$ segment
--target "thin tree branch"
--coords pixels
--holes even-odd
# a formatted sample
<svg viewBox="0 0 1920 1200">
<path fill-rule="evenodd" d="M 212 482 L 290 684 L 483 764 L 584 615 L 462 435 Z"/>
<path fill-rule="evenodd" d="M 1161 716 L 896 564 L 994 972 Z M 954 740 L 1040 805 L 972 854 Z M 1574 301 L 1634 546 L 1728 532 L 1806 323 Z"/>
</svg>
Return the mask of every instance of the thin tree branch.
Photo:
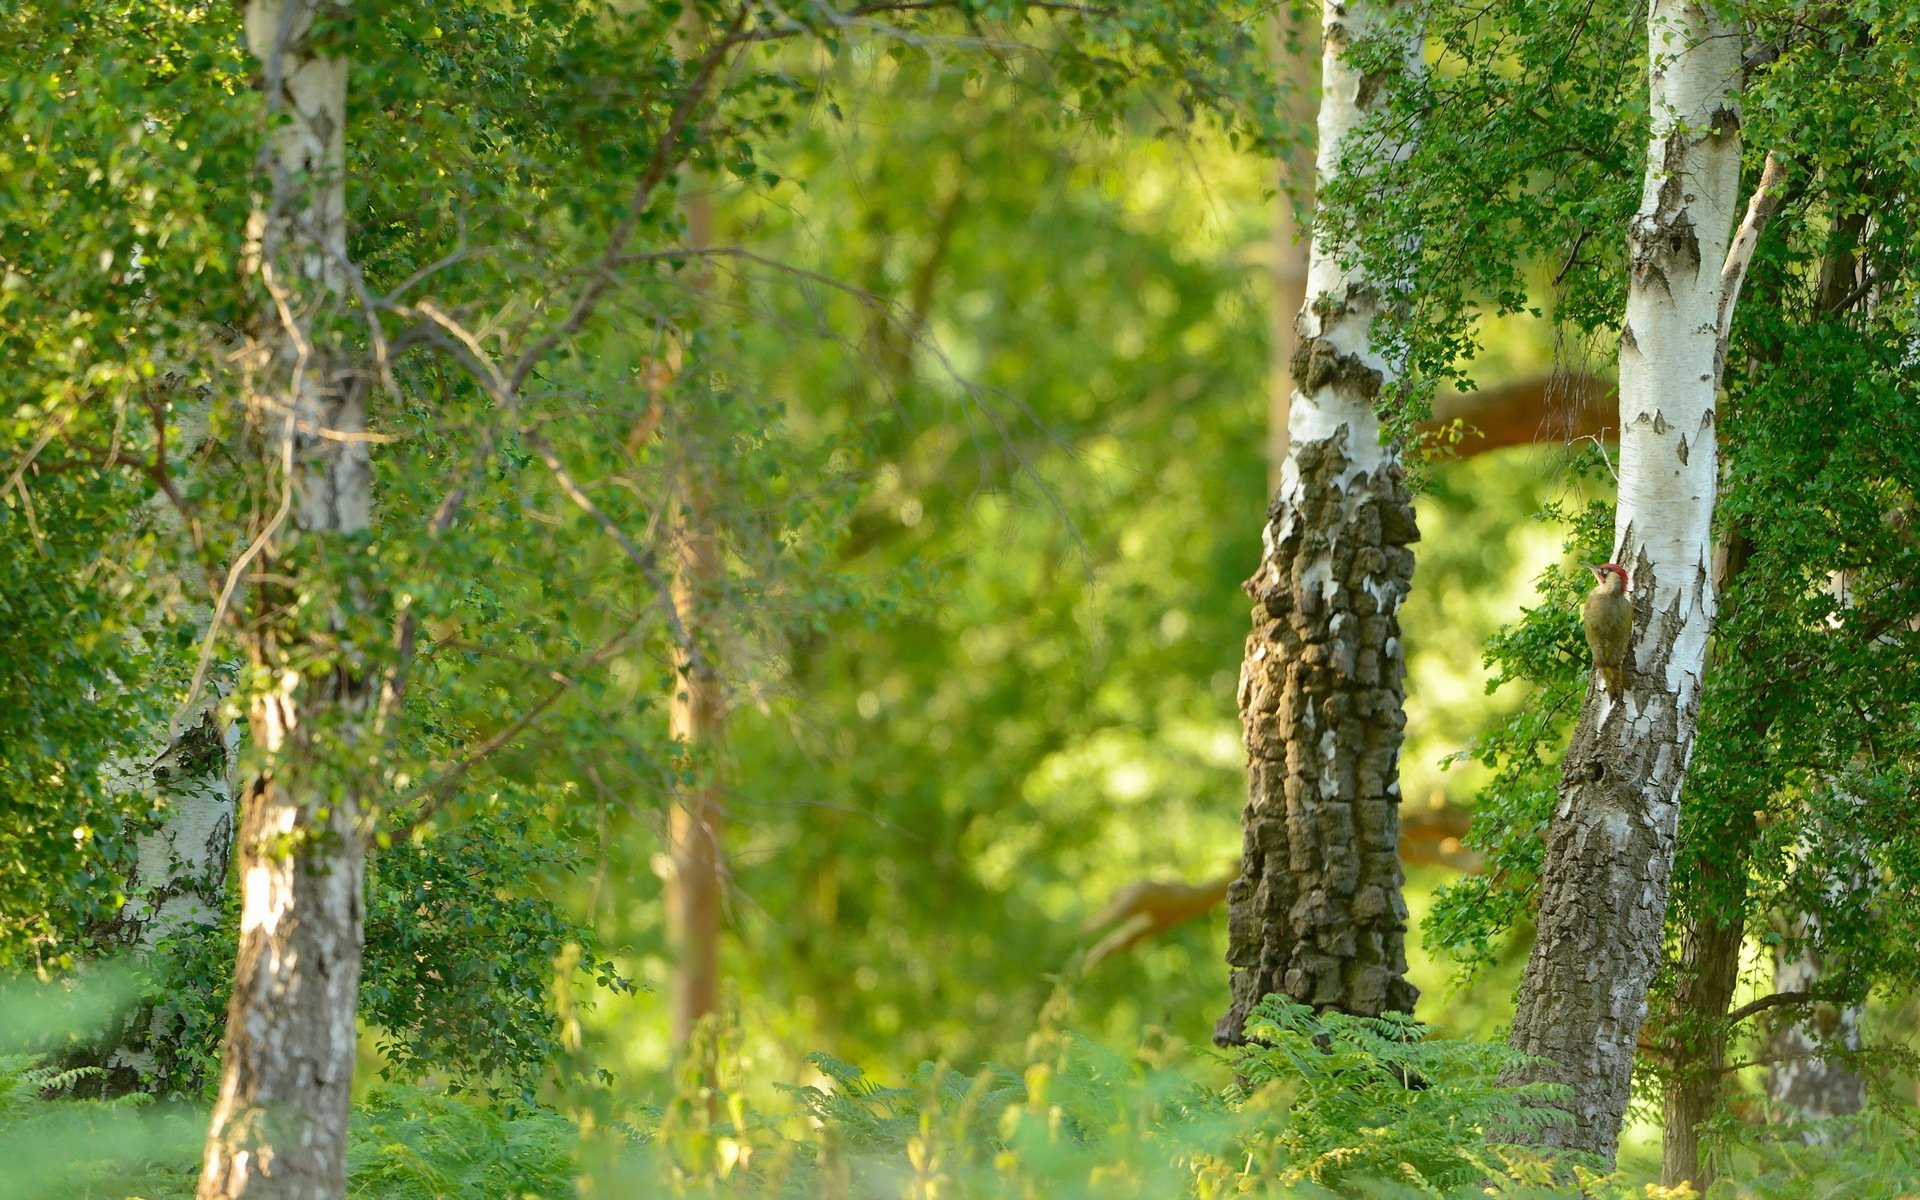
<svg viewBox="0 0 1920 1200">
<path fill-rule="evenodd" d="M 1781 203 L 1781 188 L 1786 176 L 1785 164 L 1778 154 L 1770 151 L 1766 158 L 1760 179 L 1749 201 L 1746 214 L 1730 245 L 1720 275 L 1719 300 L 1716 321 L 1715 378 L 1721 377 L 1727 355 L 1732 321 L 1740 292 L 1757 243 L 1767 224 Z"/>
<path fill-rule="evenodd" d="M 1774 993 L 1757 999 L 1729 1012 L 1726 1019 L 1729 1025 L 1736 1024 L 1763 1011 L 1782 1006 L 1817 1002 L 1823 998 L 1813 993 L 1803 991 Z"/>
<path fill-rule="evenodd" d="M 396 840 L 407 836 L 442 807 L 453 794 L 455 785 L 475 766 L 492 755 L 529 727 L 566 694 L 578 685 L 572 677 L 557 668 L 547 672 L 556 685 L 511 722 L 477 744 L 437 777 L 412 790 L 400 803 L 404 804 L 418 799 L 419 808 L 389 835 Z M 611 658 L 630 636 L 630 631 L 623 630 L 607 640 L 581 661 L 583 666 L 596 667 Z"/>
<path fill-rule="evenodd" d="M 696 109 L 705 98 L 717 72 L 729 53 L 745 40 L 743 31 L 751 6 L 745 4 L 701 60 L 678 106 L 673 111 L 651 158 L 629 197 L 626 212 L 565 318 L 524 351 L 507 377 L 505 391 L 515 395 L 541 360 L 585 323 L 614 279 L 615 266 L 650 205 L 654 191 L 668 177 L 682 156 L 677 143 Z"/>
</svg>

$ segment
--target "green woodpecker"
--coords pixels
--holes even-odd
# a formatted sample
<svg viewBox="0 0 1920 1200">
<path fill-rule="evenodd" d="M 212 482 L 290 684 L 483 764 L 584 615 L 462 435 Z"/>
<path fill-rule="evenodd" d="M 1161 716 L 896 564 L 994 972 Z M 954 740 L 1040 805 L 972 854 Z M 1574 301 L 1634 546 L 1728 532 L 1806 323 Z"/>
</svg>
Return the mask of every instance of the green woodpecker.
<svg viewBox="0 0 1920 1200">
<path fill-rule="evenodd" d="M 1616 696 L 1624 691 L 1626 683 L 1626 662 L 1632 637 L 1632 607 L 1627 595 L 1628 573 L 1616 563 L 1586 564 L 1596 577 L 1596 584 L 1585 602 L 1583 616 L 1586 636 L 1595 664 L 1609 693 Z"/>
</svg>

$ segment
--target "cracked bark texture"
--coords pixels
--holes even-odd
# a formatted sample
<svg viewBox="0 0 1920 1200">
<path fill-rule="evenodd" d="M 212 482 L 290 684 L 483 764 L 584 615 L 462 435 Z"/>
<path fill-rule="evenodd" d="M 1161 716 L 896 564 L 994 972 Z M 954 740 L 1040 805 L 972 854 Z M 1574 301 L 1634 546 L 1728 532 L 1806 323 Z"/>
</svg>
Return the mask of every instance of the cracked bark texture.
<svg viewBox="0 0 1920 1200">
<path fill-rule="evenodd" d="M 311 630 L 295 612 L 302 563 L 367 527 L 372 503 L 359 378 L 320 320 L 347 295 L 343 149 L 347 62 L 318 52 L 308 40 L 317 15 L 343 13 L 345 0 L 250 0 L 244 12 L 248 46 L 262 65 L 270 129 L 261 158 L 268 200 L 250 223 L 252 267 L 268 300 L 248 356 L 247 412 L 260 454 L 255 469 L 287 506 L 260 531 L 244 637 L 256 689 L 250 700 L 251 735 L 264 763 L 244 791 L 237 847 L 243 902 L 235 983 L 229 1007 L 221 1083 L 206 1146 L 198 1200 L 336 1200 L 345 1192 L 345 1153 L 363 933 L 363 890 L 367 841 L 364 786 L 343 760 L 366 728 L 380 684 L 360 665 L 364 655 L 334 628 Z M 350 590 L 337 603 L 365 603 Z"/>
<path fill-rule="evenodd" d="M 1649 15 L 1649 74 L 1653 122 L 1643 200 L 1628 229 L 1630 280 L 1620 354 L 1621 446 L 1614 560 L 1629 568 L 1636 622 L 1626 691 L 1616 699 L 1591 682 L 1564 762 L 1558 804 L 1547 838 L 1536 938 L 1521 984 L 1510 1044 L 1537 1060 L 1504 1074 L 1508 1084 L 1548 1080 L 1571 1088 L 1571 1123 L 1547 1128 L 1538 1140 L 1613 1159 L 1629 1094 L 1635 1047 L 1661 951 L 1677 824 L 1679 791 L 1689 759 L 1715 601 L 1710 567 L 1717 464 L 1715 412 L 1722 261 L 1727 255 L 1739 181 L 1739 118 L 1729 89 L 1740 80 L 1740 32 L 1698 3 L 1655 0 Z"/>
<path fill-rule="evenodd" d="M 1316 231 L 1291 371 L 1287 451 L 1263 536 L 1263 562 L 1245 587 L 1256 600 L 1238 691 L 1250 769 L 1242 870 L 1228 892 L 1232 1003 L 1214 1030 L 1216 1042 L 1240 1041 L 1249 1011 L 1267 994 L 1281 992 L 1318 1009 L 1365 1014 L 1411 1010 L 1417 993 L 1405 977 L 1406 911 L 1398 849 L 1398 759 L 1404 725 L 1404 661 L 1396 616 L 1410 586 L 1417 532 L 1396 449 L 1382 445 L 1374 405 L 1397 368 L 1372 346 L 1373 322 L 1395 285 L 1343 267 Z M 1322 95 L 1318 131 L 1320 177 L 1338 169 L 1343 142 L 1390 92 L 1380 76 L 1363 76 L 1344 60 L 1350 42 L 1369 33 L 1399 40 L 1402 70 L 1419 71 L 1419 35 L 1387 3 L 1327 4 L 1323 10 Z"/>
</svg>

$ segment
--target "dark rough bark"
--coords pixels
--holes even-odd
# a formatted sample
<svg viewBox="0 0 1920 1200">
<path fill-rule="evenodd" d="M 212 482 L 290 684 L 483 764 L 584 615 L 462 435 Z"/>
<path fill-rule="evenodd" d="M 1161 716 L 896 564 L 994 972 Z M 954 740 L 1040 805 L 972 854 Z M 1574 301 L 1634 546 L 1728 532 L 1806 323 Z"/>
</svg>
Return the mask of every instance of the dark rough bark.
<svg viewBox="0 0 1920 1200">
<path fill-rule="evenodd" d="M 1629 693 L 1618 702 L 1603 703 L 1598 680 L 1591 681 L 1581 718 L 1564 761 L 1559 804 L 1547 838 L 1537 934 L 1522 981 L 1510 1045 L 1543 1061 L 1510 1070 L 1502 1078 L 1507 1084 L 1548 1081 L 1572 1086 L 1571 1123 L 1544 1129 L 1538 1140 L 1549 1146 L 1579 1149 L 1612 1159 L 1630 1094 L 1631 1067 L 1651 981 L 1659 965 L 1677 825 L 1678 793 L 1691 743 L 1698 689 L 1689 689 L 1686 703 L 1662 686 L 1688 597 L 1697 605 L 1707 585 L 1704 569 L 1682 600 L 1664 612 L 1653 612 L 1651 597 L 1660 590 L 1644 554 L 1631 566 L 1640 656 L 1629 660 Z"/>
<path fill-rule="evenodd" d="M 1663 1183 L 1671 1187 L 1687 1181 L 1702 1195 L 1718 1176 L 1715 1163 L 1701 1155 L 1700 1126 L 1710 1118 L 1720 1097 L 1728 1036 L 1726 1016 L 1738 978 L 1739 959 L 1744 937 L 1744 920 L 1737 916 L 1728 922 L 1705 915 L 1690 926 L 1683 939 L 1679 978 L 1673 1001 L 1670 1075 L 1663 1094 Z M 1744 901 L 1724 911 L 1739 912 Z"/>
<path fill-rule="evenodd" d="M 1216 1041 L 1237 1041 L 1251 1007 L 1269 993 L 1282 992 L 1314 1007 L 1367 1015 L 1411 1009 L 1418 993 L 1405 978 L 1403 874 L 1398 855 L 1398 757 L 1403 735 L 1404 660 L 1398 636 L 1397 611 L 1410 586 L 1417 528 L 1396 460 L 1390 454 L 1371 474 L 1350 473 L 1345 428 L 1332 439 L 1293 445 L 1298 486 L 1283 487 L 1270 510 L 1262 568 L 1246 586 L 1257 600 L 1240 683 L 1240 704 L 1250 763 L 1242 873 L 1229 889 L 1229 962 L 1234 966 L 1232 1006 L 1216 1027 Z"/>
</svg>

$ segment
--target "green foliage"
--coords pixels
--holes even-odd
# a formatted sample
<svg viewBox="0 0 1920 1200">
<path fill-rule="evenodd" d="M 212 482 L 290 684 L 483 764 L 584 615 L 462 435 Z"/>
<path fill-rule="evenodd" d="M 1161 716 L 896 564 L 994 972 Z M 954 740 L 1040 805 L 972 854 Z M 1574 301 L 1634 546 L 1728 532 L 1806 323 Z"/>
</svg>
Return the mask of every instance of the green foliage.
<svg viewBox="0 0 1920 1200">
<path fill-rule="evenodd" d="M 475 806 L 452 831 L 378 851 L 369 872 L 360 1019 L 374 1034 L 381 1076 L 390 1081 L 436 1080 L 452 1096 L 474 1091 L 492 1099 L 527 1101 L 567 1063 L 551 1001 L 557 976 L 576 976 L 615 995 L 634 990 L 609 961 L 591 929 L 569 918 L 555 897 L 581 864 L 572 844 L 529 805 L 517 809 L 496 799 Z M 235 893 L 220 924 L 190 929 L 160 943 L 137 969 L 140 1004 L 157 1006 L 166 1036 L 151 1048 L 155 1058 L 144 1088 L 164 1097 L 209 1098 L 215 1084 L 233 969 L 239 902 Z"/>
<path fill-rule="evenodd" d="M 522 1104 L 499 1110 L 444 1094 L 384 1084 L 357 1098 L 350 1137 L 348 1198 L 361 1200 L 568 1200 L 577 1195 L 575 1156 L 579 1133 L 571 1122 L 556 1112 Z"/>
<path fill-rule="evenodd" d="M 1501 1088 L 1497 1075 L 1524 1057 L 1504 1045 L 1436 1037 L 1404 1013 L 1362 1019 L 1336 1013 L 1320 1014 L 1278 995 L 1262 1002 L 1249 1017 L 1246 1033 L 1253 1042 L 1239 1052 L 1235 1070 L 1241 1081 L 1230 1094 L 1261 1114 L 1255 1125 L 1268 1167 L 1283 1185 L 1309 1182 L 1343 1190 L 1368 1179 L 1400 1181 L 1435 1196 L 1494 1177 L 1538 1177 L 1554 1164 L 1532 1152 L 1488 1143 L 1496 1130 L 1507 1139 L 1534 1142 L 1539 1131 L 1569 1118 L 1551 1105 L 1568 1094 L 1566 1088 L 1543 1083 Z"/>
<path fill-rule="evenodd" d="M 0 1152 L 7 1164 L 7 1196 L 21 1200 L 65 1200 L 79 1195 L 107 1200 L 188 1200 L 194 1193 L 208 1113 L 201 1106 L 160 1104 L 143 1094 L 107 1101 L 68 1099 L 67 1090 L 95 1075 L 98 1069 L 54 1066 L 50 1054 L 111 1026 L 135 997 L 138 980 L 111 969 L 94 969 L 79 984 L 13 985 L 0 991 Z M 569 1200 L 575 1196 L 577 1131 L 571 1121 L 548 1109 L 522 1102 L 495 1107 L 439 1092 L 385 1083 L 364 1091 L 356 1100 L 351 1129 L 348 1196 L 360 1200 Z"/>
<path fill-rule="evenodd" d="M 139 1194 L 157 1200 L 175 1193 L 149 1191 L 150 1183 L 195 1156 L 205 1130 L 204 1114 L 153 1104 L 147 1095 L 106 1102 L 62 1099 L 69 1087 L 85 1084 L 99 1073 L 96 1067 L 64 1067 L 57 1061 L 65 1050 L 119 1021 L 136 985 L 125 973 L 104 967 L 91 972 L 84 986 L 9 982 L 0 989 L 0 1155 L 7 1164 L 7 1194 L 27 1200 L 60 1200 L 74 1196 L 118 1197 Z"/>
<path fill-rule="evenodd" d="M 192 1166 L 204 1135 L 205 1119 L 201 1112 L 146 1106 L 140 1097 L 111 1102 L 43 1099 L 47 1089 L 75 1082 L 74 1073 L 39 1064 L 30 1056 L 0 1057 L 0 1152 L 7 1156 L 9 1194 L 25 1200 L 60 1200 L 74 1196 L 127 1197 L 156 1200 L 191 1197 L 195 1171 Z"/>
<path fill-rule="evenodd" d="M 603 956 L 591 931 L 567 917 L 553 897 L 581 865 L 571 842 L 534 817 L 524 803 L 474 807 L 454 829 L 432 838 L 396 845 L 377 854 L 369 878 L 366 976 L 362 989 L 362 1020 L 378 1030 L 383 1073 L 398 1080 L 441 1076 L 454 1094 L 473 1086 L 496 1098 L 514 1094 L 526 1101 L 561 1056 L 551 997 L 555 976 L 569 955 L 579 956 L 578 970 L 615 994 L 634 989 Z"/>
<path fill-rule="evenodd" d="M 1598 501 L 1580 501 L 1576 490 L 1548 503 L 1538 517 L 1565 532 L 1563 551 L 1571 562 L 1542 572 L 1534 587 L 1542 602 L 1499 631 L 1488 643 L 1484 660 L 1491 671 L 1488 693 L 1512 683 L 1525 687 L 1521 704 L 1455 758 L 1472 758 L 1493 773 L 1476 797 L 1475 818 L 1466 843 L 1486 856 L 1486 870 L 1441 886 L 1423 931 L 1428 948 L 1443 950 L 1470 971 L 1491 963 L 1507 933 L 1530 920 L 1544 852 L 1545 835 L 1557 802 L 1560 760 L 1590 674 L 1590 657 L 1580 629 L 1580 606 L 1592 578 L 1578 563 L 1606 561 L 1611 543 L 1612 506 Z M 1591 457 L 1580 462 L 1580 474 L 1591 478 L 1605 463 Z"/>
<path fill-rule="evenodd" d="M 1796 1122 L 1767 1126 L 1737 1126 L 1722 1151 L 1729 1164 L 1730 1181 L 1709 1191 L 1710 1200 L 1797 1200 L 1812 1196 L 1857 1197 L 1861 1200 L 1894 1200 L 1913 1195 L 1920 1186 L 1920 1138 L 1909 1124 L 1882 1115 L 1824 1122 Z"/>
<path fill-rule="evenodd" d="M 576 1126 L 557 1112 L 523 1105 L 504 1111 L 440 1093 L 395 1085 L 380 1085 L 356 1100 L 350 1134 L 347 1198 L 353 1200 L 570 1200 L 577 1195 Z M 0 1059 L 0 1148 L 9 1158 L 9 1195 L 24 1200 L 58 1200 L 81 1195 L 111 1200 L 192 1200 L 207 1116 L 203 1109 L 151 1106 L 140 1096 L 117 1101 L 44 1099 L 46 1088 L 61 1086 L 69 1075 L 18 1056 Z"/>
<path fill-rule="evenodd" d="M 1501 1091 L 1494 1078 L 1515 1056 L 1503 1047 L 1438 1037 L 1409 1019 L 1364 1020 L 1323 1015 L 1277 997 L 1260 1007 L 1254 1028 L 1265 1041 L 1236 1051 L 1230 1062 L 1241 1081 L 1221 1089 L 1202 1082 L 1211 1073 L 1176 1043 L 1157 1043 L 1125 1056 L 1077 1035 L 1042 1027 L 1018 1069 L 993 1064 L 970 1076 L 943 1065 L 923 1064 L 907 1087 L 880 1086 L 857 1067 L 824 1054 L 809 1057 L 821 1081 L 788 1089 L 809 1118 L 797 1128 L 761 1114 L 728 1091 L 683 1093 L 616 1178 L 631 1187 L 664 1186 L 673 1195 L 1054 1197 L 1059 1196 L 1430 1196 L 1483 1194 L 1487 1179 L 1503 1181 L 1494 1194 L 1546 1194 L 1555 1176 L 1572 1180 L 1575 1164 L 1487 1143 L 1488 1127 L 1536 1129 L 1556 1116 L 1549 1087 Z M 1589 1172 L 1577 1175 L 1591 1187 L 1607 1186 Z"/>
<path fill-rule="evenodd" d="M 132 564 L 110 561 L 129 546 L 126 507 L 139 501 L 139 491 L 114 478 L 94 475 L 37 480 L 0 500 L 0 697 L 0 791 L 6 795 L 8 835 L 0 849 L 0 969 L 69 965 L 89 926 L 116 912 L 129 832 L 146 816 L 148 797 L 108 780 L 109 765 L 151 749 L 143 731 L 160 717 L 155 695 L 129 683 L 157 672 L 157 656 L 128 640 L 128 628 L 146 599 L 144 589 L 117 572 Z M 0 462 L 30 436 L 30 422 L 12 428 L 0 419 Z"/>
<path fill-rule="evenodd" d="M 829 1043 L 864 1061 L 899 1065 L 930 1057 L 979 1058 L 1019 1033 L 1049 987 L 1033 968 L 1064 969 L 1086 941 L 1075 927 L 1103 894 L 1152 871 L 1216 872 L 1232 855 L 1240 753 L 1231 700 L 1233 656 L 1247 619 L 1236 585 L 1257 553 L 1253 525 L 1219 517 L 1263 489 L 1256 408 L 1196 401 L 1252 394 L 1262 374 L 1260 322 L 1230 248 L 1253 237 L 1263 178 L 1207 140 L 1180 148 L 1051 129 L 1048 103 L 936 70 L 911 55 L 869 71 L 849 61 L 834 86 L 890 117 L 882 126 L 818 124 L 764 151 L 783 176 L 808 181 L 793 197 L 735 196 L 718 211 L 721 227 L 751 228 L 760 253 L 845 282 L 874 301 L 760 264 L 722 265 L 722 295 L 762 318 L 700 345 L 706 363 L 725 366 L 731 407 L 697 410 L 726 430 L 757 391 L 764 448 L 719 453 L 734 560 L 721 628 L 754 631 L 722 647 L 758 702 L 735 708 L 729 808 L 737 814 L 738 972 L 753 979 L 748 1026 L 793 1047 Z M 1197 923 L 1152 950 L 1147 986 L 1118 970 L 1084 984 L 1113 1006 L 1111 1034 L 1172 1012 L 1190 1029 L 1215 1001 L 1197 964 L 1216 959 L 1215 931 Z M 644 971 L 663 968 L 659 909 L 648 895 L 626 907 Z M 613 846 L 616 876 L 646 872 L 652 840 Z M 1199 167 L 1207 164 L 1210 199 L 1185 191 Z M 746 467 L 777 461 L 762 484 Z"/>
<path fill-rule="evenodd" d="M 354 1185 L 368 1195 L 567 1194 L 565 1125 L 528 1105 L 564 1058 L 551 999 L 583 969 L 616 999 L 665 962 L 652 866 L 663 799 L 696 778 L 724 778 L 733 839 L 731 963 L 760 1065 L 793 1046 L 833 1044 L 860 1061 L 975 1060 L 1029 1030 L 1054 971 L 1073 968 L 1098 898 L 1146 874 L 1210 875 L 1231 860 L 1242 783 L 1231 683 L 1258 520 L 1265 323 L 1251 251 L 1265 234 L 1266 159 L 1300 140 L 1276 118 L 1262 4 L 785 5 L 459 0 L 357 7 L 319 32 L 351 53 L 350 250 L 366 291 L 327 336 L 390 347 L 393 389 L 375 391 L 377 530 L 290 553 L 285 618 L 310 632 L 298 669 L 407 670 L 407 700 L 376 739 L 331 741 L 326 769 L 384 802 L 369 895 L 365 1014 L 391 1076 L 482 1092 L 511 1110 L 384 1086 L 363 1107 Z M 203 600 L 279 495 L 244 469 L 231 348 L 256 309 L 241 267 L 261 122 L 236 6 L 92 0 L 18 8 L 0 89 L 0 773 L 19 816 L 0 861 L 0 967 L 65 966 L 87 922 L 111 911 L 142 800 L 107 788 L 101 768 L 166 718 L 198 631 L 161 622 L 136 646 L 151 590 Z M 1768 58 L 1744 96 L 1753 150 L 1780 149 L 1797 180 L 1741 310 L 1725 408 L 1726 522 L 1753 543 L 1748 573 L 1729 588 L 1686 809 L 1674 918 L 1779 906 L 1817 913 L 1834 989 L 1853 997 L 1920 979 L 1913 906 L 1848 902 L 1836 881 L 1873 878 L 1901 896 L 1920 878 L 1911 628 L 1916 462 L 1911 376 L 1914 19 L 1868 0 L 1820 12 L 1783 1 L 1742 8 Z M 1045 1036 L 1020 1068 L 924 1068 L 893 1089 L 828 1056 L 792 1095 L 806 1118 L 756 1116 L 741 1088 L 680 1100 L 648 1128 L 650 1160 L 676 1190 L 1074 1195 L 1453 1189 L 1550 1166 L 1502 1158 L 1481 1131 L 1534 1119 L 1492 1088 L 1494 1050 L 1274 1006 L 1229 1098 L 1154 1053 L 1120 1057 L 1144 1023 L 1202 1027 L 1218 1005 L 1218 931 L 1196 922 L 1081 983 L 1099 1037 Z M 1646 125 L 1636 6 L 1517 0 L 1490 7 L 1425 7 L 1431 63 L 1350 153 L 1381 170 L 1325 189 L 1321 229 L 1418 285 L 1388 336 L 1428 384 L 1462 375 L 1493 314 L 1544 310 L 1575 335 L 1612 329 Z M 1546 572 L 1539 603 L 1491 644 L 1494 683 L 1526 694 L 1470 752 L 1488 773 L 1473 841 L 1489 866 L 1441 898 L 1429 940 L 1476 964 L 1526 922 L 1566 726 L 1586 672 L 1576 619 L 1581 573 Z M 676 679 L 657 575 L 693 477 L 723 549 L 723 584 L 681 615 L 727 678 L 734 737 L 726 751 L 679 754 L 660 710 Z M 191 1091 L 209 1077 L 231 962 L 229 924 L 161 948 L 145 986 L 176 1022 L 161 1086 Z M 84 1148 L 131 1111 L 27 1103 L 51 1077 L 17 1065 L 7 1095 L 28 1147 Z M 651 1005 L 603 1003 L 592 1051 L 644 1088 Z M 1550 514 L 1580 558 L 1604 557 L 1610 511 L 1575 499 Z M 1877 291 L 1841 313 L 1815 296 L 1823 264 L 1861 261 Z M 1425 556 L 1461 594 L 1494 584 L 1478 542 Z M 553 335 L 512 397 L 481 385 L 480 352 L 512 359 Z M 215 406 L 212 448 L 178 462 L 189 391 Z M 190 534 L 158 537 L 133 515 L 157 490 L 179 504 Z M 714 209 L 715 254 L 688 254 L 687 206 Z M 593 316 L 569 325 L 584 280 L 610 284 Z M 599 508 L 589 516 L 543 460 L 543 444 Z M 1835 567 L 1856 581 L 1844 605 L 1822 588 Z M 435 313 L 478 332 L 461 346 Z"/>
<path fill-rule="evenodd" d="M 1872 899 L 1913 889 L 1909 810 L 1920 760 L 1914 727 L 1912 481 L 1920 471 L 1911 400 L 1914 190 L 1920 183 L 1911 81 L 1918 34 L 1911 14 L 1869 2 L 1827 8 L 1813 21 L 1797 5 L 1743 4 L 1738 14 L 1753 49 L 1741 83 L 1748 187 L 1769 152 L 1789 169 L 1782 205 L 1761 243 L 1735 317 L 1716 429 L 1723 460 L 1718 537 L 1726 572 L 1681 818 L 1668 946 L 1678 948 L 1700 927 L 1730 927 L 1773 947 L 1819 955 L 1822 994 L 1858 1002 L 1878 988 L 1905 995 L 1915 980 L 1910 906 Z M 1646 119 L 1638 26 L 1644 14 L 1635 7 L 1528 2 L 1430 11 L 1433 70 L 1398 94 L 1379 131 L 1419 127 L 1419 145 L 1372 177 L 1322 191 L 1323 216 L 1356 254 L 1410 273 L 1419 286 L 1394 337 L 1429 374 L 1460 373 L 1488 314 L 1545 306 L 1574 345 L 1615 324 L 1624 283 L 1618 237 L 1641 186 Z M 1489 646 L 1499 677 L 1531 686 L 1523 706 L 1473 751 L 1496 775 L 1482 796 L 1471 841 L 1487 855 L 1488 873 L 1448 888 L 1427 926 L 1428 942 L 1480 964 L 1508 929 L 1523 928 L 1537 882 L 1542 837 L 1554 807 L 1559 752 L 1585 676 L 1574 616 L 1584 580 L 1563 572 L 1542 587 L 1550 598 Z M 1668 1048 L 1639 1074 L 1651 1086 L 1680 1073 L 1717 1070 L 1706 1043 L 1747 1036 L 1716 1015 L 1674 1011 L 1673 998 L 1688 968 L 1673 955 L 1654 990 L 1647 1036 Z M 1577 523 L 1571 541 L 1584 557 L 1606 551 L 1610 521 Z M 1357 146 L 1354 162 L 1379 159 L 1379 139 Z"/>
</svg>

